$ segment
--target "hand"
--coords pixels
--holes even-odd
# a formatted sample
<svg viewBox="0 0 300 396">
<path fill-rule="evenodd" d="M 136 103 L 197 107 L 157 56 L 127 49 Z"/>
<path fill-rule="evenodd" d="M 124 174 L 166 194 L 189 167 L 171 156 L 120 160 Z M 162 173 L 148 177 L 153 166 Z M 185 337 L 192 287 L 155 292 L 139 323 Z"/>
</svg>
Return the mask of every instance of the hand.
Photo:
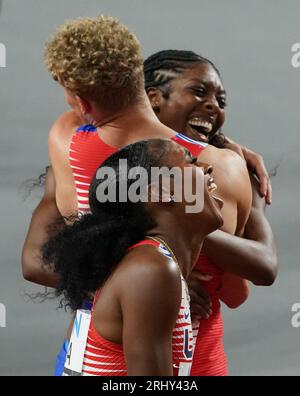
<svg viewBox="0 0 300 396">
<path fill-rule="evenodd" d="M 193 270 L 189 277 L 187 281 L 190 295 L 191 299 L 191 314 L 193 319 L 203 319 L 203 318 L 207 319 L 212 314 L 211 305 L 211 300 L 209 295 L 206 291 L 201 285 L 201 282 L 211 280 L 212 276 L 202 273 L 197 270 Z"/>
<path fill-rule="evenodd" d="M 248 166 L 258 178 L 260 183 L 260 193 L 262 197 L 264 197 L 267 204 L 271 206 L 272 200 L 272 188 L 269 176 L 265 166 L 263 157 L 251 150 L 246 147 L 239 145 L 227 137 L 226 136 L 224 147 L 232 150 L 236 152 L 242 156 L 245 160 Z"/>
<path fill-rule="evenodd" d="M 272 188 L 269 176 L 267 171 L 265 167 L 264 161 L 262 156 L 245 147 L 244 146 L 243 151 L 244 157 L 246 161 L 248 166 L 254 173 L 258 177 L 260 184 L 260 192 L 263 197 L 265 197 L 265 200 L 268 205 L 271 205 L 272 201 Z"/>
</svg>

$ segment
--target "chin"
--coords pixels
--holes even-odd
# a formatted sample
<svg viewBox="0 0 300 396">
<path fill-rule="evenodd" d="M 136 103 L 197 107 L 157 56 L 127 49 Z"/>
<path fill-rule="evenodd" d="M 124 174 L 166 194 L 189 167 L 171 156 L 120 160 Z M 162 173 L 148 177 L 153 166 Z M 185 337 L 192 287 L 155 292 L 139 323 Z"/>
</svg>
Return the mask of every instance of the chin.
<svg viewBox="0 0 300 396">
<path fill-rule="evenodd" d="M 215 231 L 220 228 L 224 225 L 224 221 L 220 211 L 215 209 L 213 209 L 212 215 L 214 219 L 214 228 L 212 232 Z"/>
</svg>

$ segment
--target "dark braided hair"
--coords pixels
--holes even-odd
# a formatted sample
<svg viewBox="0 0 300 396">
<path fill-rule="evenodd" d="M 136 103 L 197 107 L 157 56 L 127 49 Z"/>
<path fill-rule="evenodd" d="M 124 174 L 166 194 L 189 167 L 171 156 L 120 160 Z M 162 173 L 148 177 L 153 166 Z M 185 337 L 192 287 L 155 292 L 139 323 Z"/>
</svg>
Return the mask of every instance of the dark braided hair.
<svg viewBox="0 0 300 396">
<path fill-rule="evenodd" d="M 150 88 L 159 88 L 165 98 L 169 98 L 169 83 L 176 78 L 179 74 L 183 73 L 186 69 L 194 67 L 198 63 L 206 63 L 213 67 L 213 68 L 219 76 L 221 78 L 219 70 L 216 67 L 210 60 L 199 55 L 192 51 L 178 50 L 162 50 L 148 57 L 144 62 L 145 89 L 147 93 Z M 225 137 L 220 131 L 210 140 L 210 144 L 220 148 L 224 147 Z"/>
<path fill-rule="evenodd" d="M 52 268 L 62 277 L 56 292 L 57 297 L 63 295 L 60 306 L 69 306 L 74 310 L 78 309 L 86 298 L 90 298 L 93 293 L 102 285 L 123 257 L 130 246 L 144 239 L 147 234 L 156 224 L 147 210 L 143 202 L 129 202 L 118 202 L 118 194 L 116 202 L 104 202 L 100 203 L 97 199 L 97 189 L 104 179 L 99 179 L 95 176 L 91 185 L 89 195 L 91 214 L 87 214 L 76 219 L 72 225 L 67 225 L 46 243 L 41 250 L 44 263 Z M 115 171 L 116 177 L 114 181 L 117 191 L 125 175 L 121 172 L 119 160 L 126 159 L 128 171 L 135 167 L 142 167 L 146 170 L 149 178 L 151 171 L 151 167 L 161 167 L 166 148 L 171 143 L 167 140 L 153 139 L 146 141 L 141 141 L 126 147 L 109 157 L 99 168 L 110 167 Z M 128 179 L 126 173 L 127 191 L 136 180 Z"/>
<path fill-rule="evenodd" d="M 159 87 L 160 89 L 166 86 L 171 81 L 175 79 L 177 75 L 182 73 L 188 68 L 192 68 L 198 63 L 205 63 L 211 65 L 220 77 L 219 72 L 215 65 L 209 60 L 191 51 L 177 50 L 162 50 L 148 57 L 144 62 L 145 87 L 146 91 L 152 87 Z"/>
</svg>

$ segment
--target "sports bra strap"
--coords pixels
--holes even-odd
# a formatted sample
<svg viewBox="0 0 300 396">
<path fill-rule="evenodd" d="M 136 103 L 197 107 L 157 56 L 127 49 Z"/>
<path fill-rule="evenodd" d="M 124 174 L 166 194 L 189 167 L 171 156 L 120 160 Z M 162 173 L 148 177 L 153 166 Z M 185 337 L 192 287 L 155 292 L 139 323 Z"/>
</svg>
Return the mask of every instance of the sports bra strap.
<svg viewBox="0 0 300 396">
<path fill-rule="evenodd" d="M 159 246 L 159 242 L 158 242 L 151 240 L 144 240 L 128 248 L 128 250 L 131 250 L 137 247 L 144 245 L 146 245 Z"/>
</svg>

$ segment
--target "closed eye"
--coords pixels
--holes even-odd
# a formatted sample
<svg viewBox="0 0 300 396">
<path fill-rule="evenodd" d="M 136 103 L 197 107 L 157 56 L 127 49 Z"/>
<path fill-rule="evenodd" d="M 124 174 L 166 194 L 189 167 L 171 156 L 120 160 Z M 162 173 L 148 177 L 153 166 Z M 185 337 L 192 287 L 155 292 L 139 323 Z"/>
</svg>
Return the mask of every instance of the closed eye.
<svg viewBox="0 0 300 396">
<path fill-rule="evenodd" d="M 205 89 L 201 88 L 192 88 L 193 93 L 197 96 L 201 96 L 200 97 L 204 96 L 206 92 Z"/>
</svg>

